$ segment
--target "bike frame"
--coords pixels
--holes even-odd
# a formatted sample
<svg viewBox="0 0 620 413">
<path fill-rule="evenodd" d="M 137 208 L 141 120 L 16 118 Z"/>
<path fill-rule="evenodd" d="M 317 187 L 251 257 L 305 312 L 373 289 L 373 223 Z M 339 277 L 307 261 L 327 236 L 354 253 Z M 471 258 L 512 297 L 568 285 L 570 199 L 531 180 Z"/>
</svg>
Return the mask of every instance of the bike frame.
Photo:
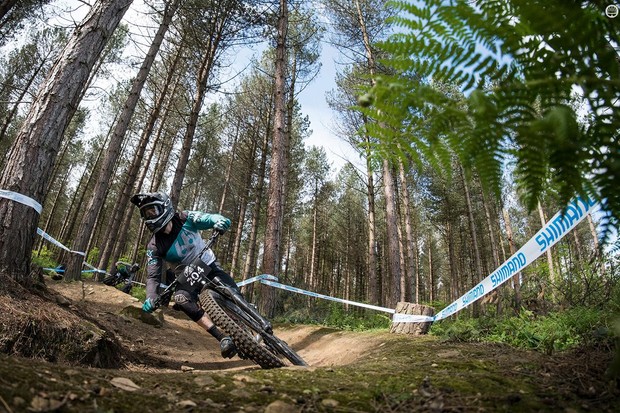
<svg viewBox="0 0 620 413">
<path fill-rule="evenodd" d="M 238 306 L 254 319 L 261 327 L 264 330 L 268 333 L 272 333 L 271 323 L 259 314 L 239 293 L 235 293 L 231 287 L 223 283 L 219 278 L 215 277 L 211 279 L 204 277 L 199 281 L 202 285 L 202 291 L 206 288 L 211 288 L 230 300 Z M 166 288 L 154 301 L 154 308 L 157 309 L 165 299 L 169 299 L 172 294 L 180 283 L 180 278 L 184 276 L 183 272 L 172 281 Z M 205 245 L 198 255 L 199 258 L 207 249 L 212 247 L 221 233 L 215 229 L 211 236 L 207 241 Z"/>
</svg>

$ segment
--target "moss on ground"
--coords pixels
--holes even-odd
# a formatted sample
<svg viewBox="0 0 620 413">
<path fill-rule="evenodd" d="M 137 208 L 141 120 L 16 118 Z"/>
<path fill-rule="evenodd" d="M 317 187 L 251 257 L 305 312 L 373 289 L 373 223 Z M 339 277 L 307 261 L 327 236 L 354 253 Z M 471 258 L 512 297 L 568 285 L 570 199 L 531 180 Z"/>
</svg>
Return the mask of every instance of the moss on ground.
<svg viewBox="0 0 620 413">
<path fill-rule="evenodd" d="M 217 372 L 209 371 L 195 371 L 171 373 L 155 373 L 71 367 L 0 355 L 0 402 L 7 411 L 44 410 L 56 405 L 51 411 L 95 412 L 156 411 L 163 412 L 224 410 L 228 411 L 353 412 L 471 412 L 486 411 L 501 412 L 614 411 L 620 393 L 616 384 L 604 379 L 587 383 L 572 382 L 562 375 L 570 372 L 554 372 L 552 368 L 562 364 L 566 359 L 551 360 L 546 356 L 493 345 L 441 343 L 431 337 L 413 338 L 391 335 L 386 332 L 359 333 L 360 341 L 380 334 L 384 344 L 353 365 L 333 367 L 288 368 L 271 370 L 250 369 Z M 131 380 L 139 389 L 118 387 L 118 378 Z M 276 402 L 282 410 L 270 410 L 269 406 Z"/>
</svg>

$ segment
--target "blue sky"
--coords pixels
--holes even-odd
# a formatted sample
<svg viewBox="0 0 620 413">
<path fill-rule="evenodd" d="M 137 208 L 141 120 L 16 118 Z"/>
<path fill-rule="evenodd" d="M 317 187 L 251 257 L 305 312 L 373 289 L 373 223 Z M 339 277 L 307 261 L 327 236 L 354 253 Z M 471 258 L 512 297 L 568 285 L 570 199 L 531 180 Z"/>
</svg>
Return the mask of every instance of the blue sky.
<svg viewBox="0 0 620 413">
<path fill-rule="evenodd" d="M 300 93 L 299 99 L 303 113 L 309 116 L 311 124 L 312 134 L 305 142 L 307 146 L 322 146 L 332 164 L 333 172 L 341 168 L 349 161 L 356 163 L 359 159 L 355 151 L 349 143 L 338 137 L 333 132 L 335 120 L 334 113 L 329 107 L 326 100 L 326 93 L 336 88 L 336 65 L 334 58 L 337 50 L 323 42 L 321 60 L 322 65 L 320 73 L 306 89 Z"/>
</svg>

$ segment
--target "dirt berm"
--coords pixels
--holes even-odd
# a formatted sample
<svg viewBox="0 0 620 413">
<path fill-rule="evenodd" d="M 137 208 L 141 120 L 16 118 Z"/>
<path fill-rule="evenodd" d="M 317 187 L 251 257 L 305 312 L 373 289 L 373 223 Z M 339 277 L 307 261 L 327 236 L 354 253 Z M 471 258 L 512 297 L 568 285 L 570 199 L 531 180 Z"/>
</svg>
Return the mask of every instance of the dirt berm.
<svg viewBox="0 0 620 413">
<path fill-rule="evenodd" d="M 290 344 L 309 364 L 310 368 L 290 367 L 265 371 L 241 359 L 224 360 L 220 357 L 217 342 L 181 314 L 167 309 L 157 318 L 141 318 L 140 302 L 116 289 L 93 281 L 68 283 L 46 279 L 35 295 L 15 285 L 1 287 L 0 296 L 0 412 L 269 412 L 619 412 L 620 392 L 617 381 L 607 374 L 613 355 L 608 347 L 589 348 L 551 356 L 488 343 L 445 343 L 432 336 L 414 337 L 391 334 L 387 331 L 353 332 L 303 325 L 276 326 L 276 334 Z"/>
</svg>

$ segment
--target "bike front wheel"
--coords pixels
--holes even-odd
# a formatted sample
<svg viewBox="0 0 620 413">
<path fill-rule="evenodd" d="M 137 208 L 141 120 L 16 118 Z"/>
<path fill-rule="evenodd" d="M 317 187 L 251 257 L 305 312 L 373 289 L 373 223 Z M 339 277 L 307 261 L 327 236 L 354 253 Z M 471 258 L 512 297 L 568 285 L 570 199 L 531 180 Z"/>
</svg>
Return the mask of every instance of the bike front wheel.
<svg viewBox="0 0 620 413">
<path fill-rule="evenodd" d="M 216 325 L 231 336 L 241 357 L 250 359 L 265 369 L 283 367 L 290 364 L 302 366 L 307 366 L 304 360 L 282 340 L 272 334 L 266 333 L 255 320 L 234 303 L 217 292 L 206 288 L 200 295 L 200 300 L 205 311 Z"/>
</svg>

